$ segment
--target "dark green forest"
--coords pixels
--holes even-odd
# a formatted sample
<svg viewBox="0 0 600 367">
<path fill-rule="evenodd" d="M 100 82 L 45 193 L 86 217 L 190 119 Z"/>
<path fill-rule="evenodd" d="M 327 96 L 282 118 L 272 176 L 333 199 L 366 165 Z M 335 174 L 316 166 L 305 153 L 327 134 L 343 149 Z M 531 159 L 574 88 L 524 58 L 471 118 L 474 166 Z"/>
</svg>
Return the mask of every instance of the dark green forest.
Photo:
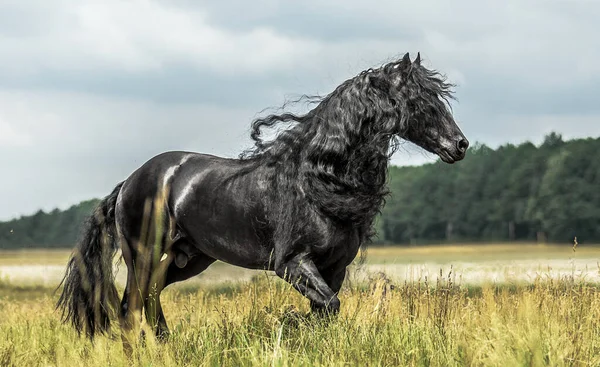
<svg viewBox="0 0 600 367">
<path fill-rule="evenodd" d="M 391 193 L 377 222 L 378 236 L 376 242 L 388 244 L 409 244 L 506 241 L 571 242 L 576 236 L 579 243 L 600 242 L 600 138 L 593 138 L 564 141 L 559 134 L 552 133 L 538 146 L 528 142 L 519 145 L 507 144 L 494 150 L 480 143 L 472 147 L 464 160 L 453 165 L 438 162 L 415 167 L 391 167 L 389 180 Z M 27 216 L 0 224 L 0 248 L 49 247 L 71 247 L 78 237 L 82 223 L 98 201 L 90 199 L 64 211 L 55 210 L 49 213 L 40 211 L 32 216 Z"/>
<path fill-rule="evenodd" d="M 454 165 L 438 162 L 417 167 L 391 167 L 390 184 L 391 195 L 388 200 L 378 224 L 379 241 L 401 244 L 414 244 L 430 242 L 507 241 L 573 242 L 576 236 L 579 243 L 600 242 L 600 138 L 577 139 L 565 142 L 560 135 L 553 133 L 547 135 L 540 147 L 528 142 L 518 145 L 507 144 L 494 150 L 484 145 L 477 144 L 468 151 L 466 159 Z"/>
<path fill-rule="evenodd" d="M 73 206 L 66 210 L 62 211 L 56 209 L 48 213 L 41 210 L 30 216 L 26 216 L 6 222 L 0 222 L 0 249 L 29 248 L 41 247 L 48 248 L 59 248 L 72 247 L 80 236 L 82 225 L 100 200 L 88 200 Z"/>
</svg>

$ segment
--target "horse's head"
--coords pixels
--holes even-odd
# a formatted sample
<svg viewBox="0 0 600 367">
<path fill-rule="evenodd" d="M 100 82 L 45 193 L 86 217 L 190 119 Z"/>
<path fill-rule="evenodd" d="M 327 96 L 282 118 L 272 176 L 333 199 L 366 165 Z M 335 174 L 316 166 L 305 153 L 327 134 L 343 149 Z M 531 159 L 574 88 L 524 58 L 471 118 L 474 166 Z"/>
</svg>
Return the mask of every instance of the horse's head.
<svg viewBox="0 0 600 367">
<path fill-rule="evenodd" d="M 444 79 L 439 73 L 429 70 L 420 64 L 420 53 L 412 63 L 408 53 L 400 61 L 389 64 L 380 69 L 372 78 L 375 87 L 386 94 L 392 103 L 394 114 L 392 131 L 399 136 L 437 155 L 446 163 L 453 163 L 464 158 L 469 143 L 454 120 L 449 105 L 449 100 L 452 99 L 451 84 L 446 83 Z"/>
</svg>

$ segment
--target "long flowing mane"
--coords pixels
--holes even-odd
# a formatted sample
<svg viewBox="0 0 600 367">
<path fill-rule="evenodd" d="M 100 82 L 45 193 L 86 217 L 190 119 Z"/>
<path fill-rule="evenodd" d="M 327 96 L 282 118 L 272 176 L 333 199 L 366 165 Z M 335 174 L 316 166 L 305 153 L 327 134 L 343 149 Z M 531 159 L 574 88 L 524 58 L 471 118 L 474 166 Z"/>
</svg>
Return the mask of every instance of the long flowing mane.
<svg viewBox="0 0 600 367">
<path fill-rule="evenodd" d="M 362 120 L 369 121 L 398 118 L 402 129 L 406 127 L 409 118 L 407 104 L 416 97 L 412 95 L 426 89 L 433 94 L 433 98 L 442 98 L 450 108 L 449 100 L 455 99 L 452 89 L 454 85 L 446 82 L 446 77 L 438 72 L 421 67 L 415 67 L 411 64 L 404 67 L 410 69 L 404 71 L 406 76 L 402 90 L 396 96 L 400 97 L 405 91 L 407 98 L 394 98 L 385 92 L 391 87 L 392 80 L 403 67 L 401 60 L 376 69 L 371 68 L 362 72 L 354 78 L 348 79 L 327 96 L 303 96 L 292 103 L 306 101 L 317 106 L 305 114 L 300 115 L 288 112 L 258 118 L 252 122 L 250 135 L 255 147 L 240 154 L 241 159 L 284 159 L 287 149 L 318 150 L 329 140 L 324 137 L 313 139 L 317 134 L 338 131 L 349 123 L 359 126 Z M 262 138 L 264 128 L 276 128 L 281 131 L 277 138 L 267 142 Z M 438 109 L 439 105 L 431 103 L 426 105 L 418 106 L 421 111 L 430 108 Z M 392 143 L 389 155 L 394 154 L 398 145 Z M 395 129 L 396 122 L 389 121 L 387 128 Z M 290 123 L 292 127 L 280 128 Z M 402 132 L 394 130 L 394 135 Z M 393 142 L 397 142 L 396 135 Z M 406 112 L 402 115 L 399 111 Z"/>
<path fill-rule="evenodd" d="M 305 196 L 310 202 L 334 221 L 350 222 L 364 229 L 363 237 L 367 241 L 372 235 L 371 226 L 388 193 L 386 187 L 388 160 L 397 149 L 401 134 L 412 123 L 411 130 L 419 130 L 419 119 L 412 119 L 411 111 L 417 114 L 430 109 L 441 109 L 452 97 L 451 86 L 440 73 L 400 60 L 376 69 L 365 70 L 355 77 L 347 80 L 325 97 L 308 97 L 309 101 L 317 104 L 315 108 L 304 114 L 285 113 L 268 115 L 253 121 L 251 132 L 254 148 L 241 154 L 240 159 L 254 161 L 258 164 L 274 166 L 275 170 L 270 180 L 277 197 L 271 198 L 271 209 L 277 207 L 278 224 L 300 217 L 296 211 L 301 210 L 294 202 Z M 281 129 L 276 138 L 269 141 L 263 140 L 263 129 Z M 417 99 L 424 89 L 431 92 L 432 101 Z M 396 85 L 402 86 L 396 93 L 389 92 Z M 280 229 L 291 234 L 292 228 Z M 435 103 L 444 100 L 445 104 Z"/>
</svg>

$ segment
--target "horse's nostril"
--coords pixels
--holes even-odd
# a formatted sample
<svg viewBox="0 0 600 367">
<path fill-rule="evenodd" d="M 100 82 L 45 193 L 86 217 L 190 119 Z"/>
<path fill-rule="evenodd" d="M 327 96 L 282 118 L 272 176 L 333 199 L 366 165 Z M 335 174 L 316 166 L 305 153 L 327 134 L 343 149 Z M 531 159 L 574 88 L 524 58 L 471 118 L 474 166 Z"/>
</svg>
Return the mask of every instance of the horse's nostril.
<svg viewBox="0 0 600 367">
<path fill-rule="evenodd" d="M 467 139 L 463 138 L 457 142 L 457 147 L 460 152 L 464 153 L 467 149 L 469 145 L 469 143 Z"/>
</svg>

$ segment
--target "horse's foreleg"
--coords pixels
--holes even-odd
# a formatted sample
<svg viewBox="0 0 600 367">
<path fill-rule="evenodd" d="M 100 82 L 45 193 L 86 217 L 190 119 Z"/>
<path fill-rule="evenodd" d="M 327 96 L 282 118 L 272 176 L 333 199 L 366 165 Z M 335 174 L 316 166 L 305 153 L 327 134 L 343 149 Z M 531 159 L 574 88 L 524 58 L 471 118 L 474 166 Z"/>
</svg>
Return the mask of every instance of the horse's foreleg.
<svg viewBox="0 0 600 367">
<path fill-rule="evenodd" d="M 346 266 L 342 267 L 336 267 L 329 269 L 325 271 L 321 271 L 323 278 L 332 291 L 337 295 L 342 285 L 346 275 Z M 322 313 L 326 310 L 319 304 L 315 302 L 311 301 L 310 305 L 313 312 L 318 314 Z"/>
<path fill-rule="evenodd" d="M 311 307 L 317 308 L 323 310 L 328 313 L 338 313 L 340 306 L 340 301 L 335 293 L 323 278 L 313 261 L 308 258 L 305 253 L 297 256 L 286 262 L 276 267 L 275 271 L 277 275 L 293 285 L 297 290 L 311 301 Z"/>
</svg>

